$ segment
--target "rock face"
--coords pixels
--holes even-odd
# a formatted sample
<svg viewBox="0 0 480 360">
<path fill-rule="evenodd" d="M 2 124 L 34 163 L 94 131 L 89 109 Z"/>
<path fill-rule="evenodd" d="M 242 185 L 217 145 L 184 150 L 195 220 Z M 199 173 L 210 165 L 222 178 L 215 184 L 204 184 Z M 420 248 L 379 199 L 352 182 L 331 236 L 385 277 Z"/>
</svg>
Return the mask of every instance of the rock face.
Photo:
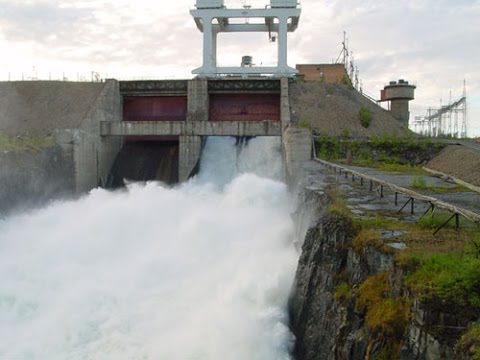
<svg viewBox="0 0 480 360">
<path fill-rule="evenodd" d="M 330 200 L 326 194 L 318 190 L 306 190 L 303 203 L 314 201 L 323 204 L 323 209 L 317 208 L 305 237 L 290 303 L 291 328 L 297 339 L 294 355 L 297 360 L 359 359 L 396 359 L 407 360 L 466 359 L 455 351 L 455 344 L 470 322 L 477 314 L 472 314 L 469 309 L 457 309 L 432 301 L 425 303 L 411 295 L 405 284 L 406 270 L 395 263 L 394 252 L 368 245 L 360 249 L 352 243 L 357 232 L 350 218 L 338 213 L 326 211 L 325 206 Z"/>
<path fill-rule="evenodd" d="M 73 162 L 67 157 L 59 146 L 54 146 L 34 152 L 27 151 L 21 152 L 0 152 L 0 216 L 15 211 L 24 211 L 37 206 L 41 206 L 47 201 L 65 196 L 70 195 L 74 192 L 74 186 L 73 181 L 74 177 Z"/>
</svg>

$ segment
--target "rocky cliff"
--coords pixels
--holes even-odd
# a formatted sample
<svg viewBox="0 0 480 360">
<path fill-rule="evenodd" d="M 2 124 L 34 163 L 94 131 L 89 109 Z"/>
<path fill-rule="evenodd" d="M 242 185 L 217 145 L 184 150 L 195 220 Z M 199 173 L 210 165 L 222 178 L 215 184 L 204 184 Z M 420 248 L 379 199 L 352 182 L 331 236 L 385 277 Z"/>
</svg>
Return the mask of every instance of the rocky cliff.
<svg viewBox="0 0 480 360">
<path fill-rule="evenodd" d="M 394 244 L 388 246 L 359 241 L 361 237 L 359 227 L 352 218 L 330 204 L 335 202 L 333 196 L 323 189 L 331 185 L 317 172 L 320 183 L 317 187 L 309 183 L 301 193 L 301 206 L 315 210 L 308 220 L 309 225 L 303 244 L 290 304 L 292 330 L 297 338 L 294 355 L 297 360 L 358 359 L 466 359 L 477 350 L 474 341 L 465 348 L 458 346 L 460 337 L 467 331 L 469 323 L 480 318 L 479 307 L 459 306 L 435 297 L 420 296 L 412 291 L 407 279 L 413 271 L 411 262 L 401 262 Z"/>
</svg>

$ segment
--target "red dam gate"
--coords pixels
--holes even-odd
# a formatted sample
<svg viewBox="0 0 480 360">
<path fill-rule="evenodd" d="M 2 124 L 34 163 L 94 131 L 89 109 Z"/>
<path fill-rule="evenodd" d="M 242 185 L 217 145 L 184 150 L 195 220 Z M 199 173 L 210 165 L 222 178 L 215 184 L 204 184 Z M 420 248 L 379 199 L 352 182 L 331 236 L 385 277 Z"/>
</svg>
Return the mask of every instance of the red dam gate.
<svg viewBox="0 0 480 360">
<path fill-rule="evenodd" d="M 123 121 L 185 121 L 187 116 L 187 97 L 185 96 L 133 96 L 123 97 Z"/>
<path fill-rule="evenodd" d="M 211 121 L 258 121 L 267 120 L 280 121 L 280 94 L 212 94 L 210 97 L 210 103 L 209 116 Z"/>
</svg>

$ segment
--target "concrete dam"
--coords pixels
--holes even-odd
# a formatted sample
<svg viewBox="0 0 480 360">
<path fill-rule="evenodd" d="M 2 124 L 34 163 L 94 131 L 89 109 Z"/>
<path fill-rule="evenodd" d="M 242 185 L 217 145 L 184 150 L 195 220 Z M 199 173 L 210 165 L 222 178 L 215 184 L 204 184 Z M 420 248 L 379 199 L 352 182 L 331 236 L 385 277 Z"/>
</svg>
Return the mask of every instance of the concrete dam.
<svg viewBox="0 0 480 360">
<path fill-rule="evenodd" d="M 98 186 L 118 185 L 121 168 L 127 169 L 125 176 L 131 180 L 160 180 L 171 184 L 185 181 L 197 171 L 205 138 L 209 136 L 223 136 L 246 137 L 264 136 L 289 137 L 284 150 L 290 152 L 292 135 L 287 135 L 290 121 L 288 85 L 288 79 L 250 80 L 231 79 L 221 80 L 196 80 L 186 81 L 142 81 L 122 82 L 106 80 L 96 99 L 89 105 L 84 116 L 76 120 L 74 127 L 49 129 L 54 133 L 55 141 L 71 159 L 74 170 L 72 175 L 75 191 L 79 193 L 87 191 Z M 141 169 L 142 158 L 151 159 L 152 153 L 159 162 L 149 171 Z M 302 156 L 307 159 L 310 155 L 309 140 Z M 128 151 L 135 153 L 135 161 L 128 161 Z M 80 101 L 76 98 L 64 99 L 64 103 Z M 97 90 L 98 84 L 92 84 L 92 90 Z M 293 153 L 288 156 L 294 164 Z M 127 162 L 128 166 L 122 166 L 121 161 Z"/>
</svg>

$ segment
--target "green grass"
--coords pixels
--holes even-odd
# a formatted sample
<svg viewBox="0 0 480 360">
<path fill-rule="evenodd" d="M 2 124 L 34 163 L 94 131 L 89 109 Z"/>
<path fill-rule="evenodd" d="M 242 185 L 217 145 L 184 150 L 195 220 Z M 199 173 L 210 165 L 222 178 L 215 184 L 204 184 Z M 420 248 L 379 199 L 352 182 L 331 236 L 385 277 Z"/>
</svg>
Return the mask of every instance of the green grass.
<svg viewBox="0 0 480 360">
<path fill-rule="evenodd" d="M 430 185 L 428 185 L 425 177 L 423 176 L 416 176 L 411 180 L 410 185 L 410 187 L 416 189 L 422 190 L 426 190 L 429 189 Z"/>
<path fill-rule="evenodd" d="M 352 297 L 352 289 L 350 285 L 346 282 L 343 282 L 337 286 L 335 290 L 335 294 L 334 296 L 336 301 L 344 301 Z"/>
<path fill-rule="evenodd" d="M 425 176 L 421 175 L 417 175 L 412 179 L 409 186 L 413 189 L 426 191 L 434 193 L 446 193 L 459 192 L 470 191 L 462 185 L 457 184 L 453 186 L 436 186 L 428 182 Z"/>
<path fill-rule="evenodd" d="M 434 214 L 430 213 L 424 216 L 418 220 L 418 224 L 424 228 L 432 230 L 436 230 L 441 226 L 445 224 L 444 228 L 449 229 L 454 229 L 456 226 L 455 218 L 452 218 L 453 213 L 445 212 L 435 212 Z M 471 226 L 471 223 L 463 217 L 459 217 L 459 224 L 462 228 L 466 227 Z M 447 223 L 448 219 L 450 221 Z"/>
<path fill-rule="evenodd" d="M 381 341 L 382 347 L 379 352 L 383 355 L 378 357 L 384 359 L 398 359 L 400 356 L 400 343 L 411 315 L 411 305 L 405 298 L 392 296 L 390 283 L 387 272 L 368 277 L 360 286 L 358 292 L 357 310 L 365 313 L 365 323 L 372 335 L 372 340 Z M 368 351 L 367 358 L 370 358 L 370 351 Z"/>
<path fill-rule="evenodd" d="M 424 258 L 417 258 L 419 265 L 415 271 L 407 276 L 406 283 L 410 289 L 424 300 L 438 299 L 445 303 L 454 304 L 461 306 L 472 306 L 476 307 L 480 306 L 480 259 L 467 253 L 442 253 L 440 254 L 433 254 Z"/>
<path fill-rule="evenodd" d="M 35 136 L 25 137 L 17 137 L 17 138 L 5 135 L 6 134 L 0 134 L 0 151 L 11 151 L 15 152 L 30 151 L 38 151 L 44 148 L 52 146 L 55 144 L 54 138 L 50 136 L 46 137 Z"/>
<path fill-rule="evenodd" d="M 311 125 L 307 120 L 303 119 L 301 119 L 298 124 L 298 127 L 302 129 L 311 129 Z"/>
</svg>

